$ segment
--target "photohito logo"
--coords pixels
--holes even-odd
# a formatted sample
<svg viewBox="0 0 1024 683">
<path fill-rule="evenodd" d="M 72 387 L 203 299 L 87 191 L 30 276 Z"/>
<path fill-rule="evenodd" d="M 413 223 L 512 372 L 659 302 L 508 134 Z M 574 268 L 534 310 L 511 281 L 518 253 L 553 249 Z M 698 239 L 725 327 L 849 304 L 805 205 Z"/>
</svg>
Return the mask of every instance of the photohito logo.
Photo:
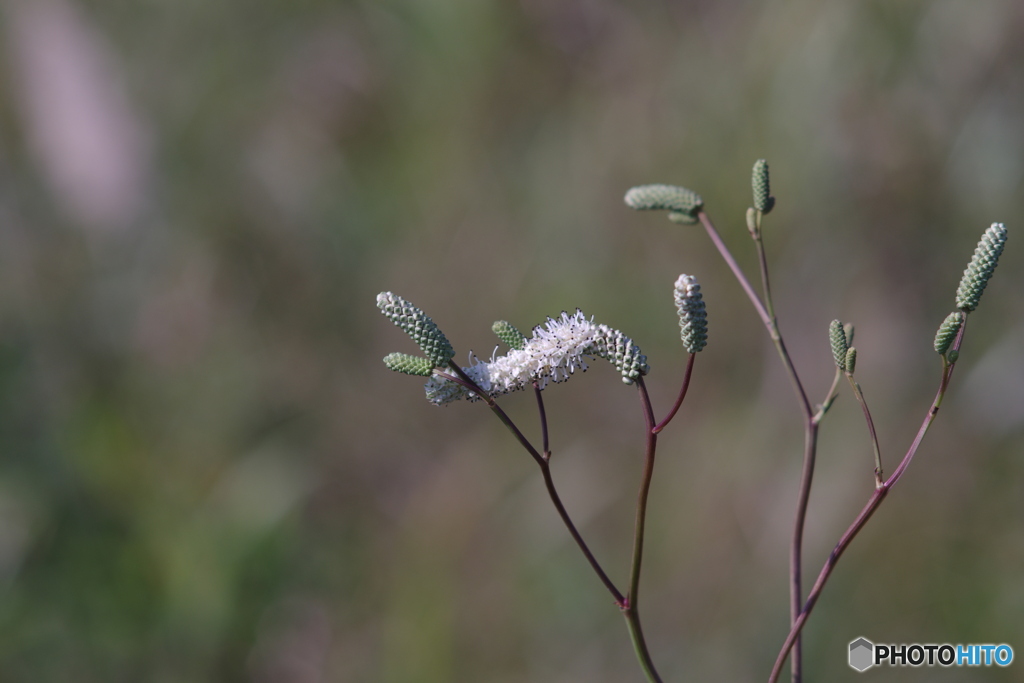
<svg viewBox="0 0 1024 683">
<path fill-rule="evenodd" d="M 848 660 L 850 667 L 860 672 L 867 670 L 873 666 L 885 664 L 889 666 L 932 666 L 937 665 L 945 667 L 956 666 L 1007 666 L 1012 663 L 1014 655 L 1012 647 L 1006 644 L 912 644 L 874 644 L 862 636 L 849 643 Z"/>
</svg>

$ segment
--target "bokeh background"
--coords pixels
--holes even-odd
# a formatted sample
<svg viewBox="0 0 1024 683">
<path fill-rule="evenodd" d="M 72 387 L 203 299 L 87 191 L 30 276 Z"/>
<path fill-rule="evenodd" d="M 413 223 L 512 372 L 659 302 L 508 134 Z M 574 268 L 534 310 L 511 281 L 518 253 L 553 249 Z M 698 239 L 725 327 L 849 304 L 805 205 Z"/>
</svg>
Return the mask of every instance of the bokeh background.
<svg viewBox="0 0 1024 683">
<path fill-rule="evenodd" d="M 765 224 L 780 323 L 813 401 L 821 401 L 833 374 L 825 329 L 832 318 L 855 322 L 859 372 L 890 469 L 908 447 L 933 396 L 941 367 L 930 345 L 980 233 L 994 220 L 1009 225 L 1009 248 L 969 329 L 950 393 L 912 468 L 840 564 L 806 632 L 807 681 L 860 680 L 846 665 L 847 642 L 1011 643 L 1024 658 L 1024 241 L 1024 4 L 1011 2 L 617 2 L 613 0 L 245 1 L 3 0 L 0 18 L 0 672 L 2 681 L 640 682 L 623 621 L 558 522 L 533 463 L 482 405 L 429 406 L 417 379 L 386 372 L 380 357 L 415 347 L 374 308 L 375 294 L 392 289 L 427 310 L 459 350 L 490 356 L 492 321 L 505 318 L 524 329 L 576 306 L 632 336 L 648 354 L 657 413 L 671 405 L 683 367 L 670 286 L 681 271 L 702 282 L 712 327 L 685 407 L 662 439 L 651 503 L 642 610 L 653 654 L 667 680 L 764 681 L 787 628 L 787 549 L 803 440 L 796 403 L 759 321 L 702 232 L 623 207 L 623 191 L 641 182 L 674 182 L 700 191 L 726 240 L 753 277 L 755 260 L 744 226 L 752 161 L 768 158 L 778 205 Z M 547 392 L 556 477 L 568 507 L 615 581 L 625 584 L 643 425 L 636 393 L 604 363 Z M 871 457 L 862 417 L 846 391 L 825 420 L 807 531 L 806 572 L 811 577 L 872 490 Z M 1020 680 L 1021 661 L 1007 669 L 871 671 L 873 681 Z M 502 399 L 529 436 L 538 435 L 531 396 Z"/>
</svg>

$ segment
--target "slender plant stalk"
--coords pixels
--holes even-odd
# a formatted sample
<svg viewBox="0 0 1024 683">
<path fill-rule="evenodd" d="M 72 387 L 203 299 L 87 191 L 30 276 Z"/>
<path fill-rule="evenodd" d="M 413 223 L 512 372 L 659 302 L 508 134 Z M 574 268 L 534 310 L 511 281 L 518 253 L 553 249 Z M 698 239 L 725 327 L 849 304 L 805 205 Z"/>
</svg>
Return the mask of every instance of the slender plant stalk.
<svg viewBox="0 0 1024 683">
<path fill-rule="evenodd" d="M 851 373 L 846 375 L 864 414 L 872 446 L 875 462 L 875 470 L 874 468 L 876 488 L 882 487 L 884 479 L 878 439 L 872 417 L 860 386 L 853 378 Z"/>
<path fill-rule="evenodd" d="M 943 367 L 940 384 L 933 402 L 926 415 L 912 444 L 892 475 L 875 489 L 865 506 L 842 536 L 822 568 L 797 619 L 794 623 L 780 651 L 769 678 L 769 683 L 776 683 L 786 660 L 797 640 L 839 558 L 878 508 L 891 489 L 901 478 L 914 457 L 937 414 L 950 381 L 956 363 L 948 363 L 945 354 L 942 358 Z M 961 344 L 966 324 L 966 313 L 952 348 L 958 352 Z"/>
<path fill-rule="evenodd" d="M 840 380 L 844 373 L 837 368 L 832 385 L 826 395 L 826 398 L 819 407 L 813 418 L 816 423 L 821 421 L 834 402 L 838 395 L 836 391 Z"/>
<path fill-rule="evenodd" d="M 539 466 L 550 498 L 564 524 L 597 575 L 614 599 L 616 604 L 621 609 L 626 603 L 626 598 L 610 579 L 581 536 L 563 504 L 557 491 L 551 474 L 549 460 L 536 449 L 497 403 L 468 377 L 456 363 L 450 361 L 449 366 L 456 375 L 454 378 L 446 373 L 438 373 L 466 387 L 482 398 L 488 406 L 530 454 Z"/>
<path fill-rule="evenodd" d="M 542 436 L 543 457 L 545 461 L 549 461 L 551 456 L 549 441 L 549 431 L 545 407 L 541 390 L 536 381 L 533 384 L 538 407 Z"/>
<path fill-rule="evenodd" d="M 637 501 L 633 548 L 628 592 L 626 604 L 623 610 L 637 657 L 650 683 L 661 683 L 661 679 L 654 666 L 643 635 L 639 614 L 639 588 L 644 540 L 646 511 L 650 487 L 653 475 L 657 441 L 656 424 L 648 392 L 642 376 L 636 381 L 646 424 L 646 441 L 644 467 Z"/>
<path fill-rule="evenodd" d="M 753 236 L 757 249 L 766 303 L 762 302 L 724 243 L 707 214 L 701 210 L 698 217 L 712 241 L 744 290 L 768 331 L 793 386 L 803 415 L 804 429 L 804 452 L 800 488 L 790 548 L 790 624 L 796 623 L 803 602 L 802 589 L 802 545 L 806 516 L 815 464 L 819 420 L 824 411 L 814 412 L 789 354 L 775 319 L 763 241 L 759 227 Z M 793 683 L 800 683 L 802 678 L 802 647 L 798 636 L 794 649 L 791 668 Z"/>
<path fill-rule="evenodd" d="M 653 433 L 657 434 L 661 432 L 675 416 L 685 398 L 691 378 L 696 353 L 690 353 L 680 391 L 675 403 L 666 417 L 652 429 Z"/>
</svg>

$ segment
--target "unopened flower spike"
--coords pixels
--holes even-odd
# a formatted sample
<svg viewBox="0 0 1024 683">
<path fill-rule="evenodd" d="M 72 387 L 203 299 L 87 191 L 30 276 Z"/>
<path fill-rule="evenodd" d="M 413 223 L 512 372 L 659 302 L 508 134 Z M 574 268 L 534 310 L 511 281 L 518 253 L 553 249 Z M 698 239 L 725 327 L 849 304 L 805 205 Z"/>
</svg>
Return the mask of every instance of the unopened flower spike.
<svg viewBox="0 0 1024 683">
<path fill-rule="evenodd" d="M 834 320 L 830 323 L 829 330 L 829 335 L 831 348 L 836 366 L 841 370 L 846 371 L 846 359 L 849 346 L 846 334 L 842 324 L 839 320 Z"/>
<path fill-rule="evenodd" d="M 770 195 L 769 170 L 767 162 L 763 159 L 760 159 L 755 162 L 752 172 L 752 184 L 754 204 L 754 208 L 764 214 L 770 213 L 775 203 L 775 198 Z"/>
<path fill-rule="evenodd" d="M 971 311 L 975 310 L 989 280 L 992 276 L 1004 247 L 1007 237 L 1007 231 L 1004 225 L 1000 223 L 993 223 L 985 232 L 978 244 L 971 261 L 965 270 L 956 293 L 956 308 L 963 310 Z"/>
<path fill-rule="evenodd" d="M 937 353 L 942 354 L 946 353 L 959 331 L 963 321 L 963 313 L 960 311 L 955 311 L 948 315 L 938 329 L 934 341 L 934 347 Z"/>
<path fill-rule="evenodd" d="M 681 274 L 674 285 L 674 299 L 679 317 L 680 333 L 684 346 L 689 353 L 696 353 L 703 349 L 707 342 L 707 320 L 705 304 L 702 298 L 700 286 L 692 275 Z"/>
<path fill-rule="evenodd" d="M 428 377 L 432 375 L 434 369 L 434 365 L 428 358 L 410 355 L 402 353 L 392 353 L 384 357 L 383 361 L 388 368 L 394 371 L 406 374 L 420 376 Z"/>
<path fill-rule="evenodd" d="M 857 352 L 855 347 L 850 347 L 847 351 L 844 364 L 844 371 L 851 376 L 854 373 L 856 364 Z"/>
<path fill-rule="evenodd" d="M 641 376 L 650 372 L 646 357 L 634 343 L 631 339 L 619 331 L 604 325 L 599 325 L 595 341 L 595 355 L 610 361 L 620 373 L 625 384 L 631 384 Z"/>
<path fill-rule="evenodd" d="M 626 194 L 624 200 L 627 205 L 636 210 L 664 210 L 669 211 L 669 220 L 678 223 L 696 223 L 697 215 L 703 207 L 703 201 L 700 195 L 688 189 L 677 186 L 661 184 L 650 184 L 631 188 Z"/>
<path fill-rule="evenodd" d="M 381 292 L 377 298 L 377 305 L 384 315 L 409 335 L 417 344 L 435 367 L 445 367 L 454 355 L 454 350 L 445 336 L 431 319 L 420 309 L 401 297 L 390 292 Z"/>
<path fill-rule="evenodd" d="M 520 350 L 524 349 L 527 341 L 525 336 L 516 328 L 510 323 L 506 321 L 496 321 L 492 326 L 492 330 L 505 345 L 514 350 Z"/>
</svg>

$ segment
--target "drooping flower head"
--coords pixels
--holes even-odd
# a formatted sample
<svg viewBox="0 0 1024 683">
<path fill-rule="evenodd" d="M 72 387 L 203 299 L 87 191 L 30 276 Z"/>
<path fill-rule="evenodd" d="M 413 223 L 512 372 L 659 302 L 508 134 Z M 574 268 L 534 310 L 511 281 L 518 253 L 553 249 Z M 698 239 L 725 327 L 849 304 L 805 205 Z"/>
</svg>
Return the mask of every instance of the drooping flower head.
<svg viewBox="0 0 1024 683">
<path fill-rule="evenodd" d="M 584 371 L 588 368 L 587 359 L 597 357 L 606 359 L 613 363 L 622 375 L 624 382 L 629 383 L 648 371 L 645 357 L 631 340 L 620 332 L 604 325 L 598 325 L 578 310 L 573 314 L 563 312 L 559 317 L 547 319 L 545 323 L 534 328 L 531 337 L 523 341 L 520 348 L 513 348 L 505 355 L 492 357 L 490 361 L 482 361 L 471 355 L 471 364 L 462 370 L 491 396 L 519 390 L 535 384 L 542 390 L 551 382 L 562 382 L 570 378 L 577 370 Z M 479 397 L 459 384 L 436 374 L 426 383 L 427 399 L 439 405 L 463 398 L 475 400 Z"/>
</svg>

